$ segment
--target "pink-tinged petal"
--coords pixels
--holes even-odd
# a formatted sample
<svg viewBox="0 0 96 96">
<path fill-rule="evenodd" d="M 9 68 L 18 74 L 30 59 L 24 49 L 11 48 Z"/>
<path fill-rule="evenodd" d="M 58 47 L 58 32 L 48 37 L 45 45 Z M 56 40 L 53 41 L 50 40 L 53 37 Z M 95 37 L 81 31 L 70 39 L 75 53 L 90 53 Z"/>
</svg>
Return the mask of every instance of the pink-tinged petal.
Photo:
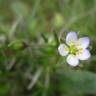
<svg viewBox="0 0 96 96">
<path fill-rule="evenodd" d="M 66 56 L 69 52 L 68 47 L 64 44 L 60 44 L 60 46 L 58 48 L 59 54 L 62 56 Z"/>
<path fill-rule="evenodd" d="M 79 64 L 79 60 L 76 56 L 72 55 L 69 55 L 67 58 L 67 63 L 72 66 L 74 67 L 78 65 Z"/>
<path fill-rule="evenodd" d="M 82 37 L 84 38 L 80 38 L 77 43 L 78 43 L 78 46 L 84 49 L 88 47 L 90 43 L 90 39 L 87 37 Z"/>
<path fill-rule="evenodd" d="M 70 32 L 67 34 L 66 41 L 66 42 L 68 45 L 73 44 L 77 41 L 77 33 L 75 32 Z"/>
<path fill-rule="evenodd" d="M 82 54 L 79 54 L 78 57 L 80 60 L 86 60 L 90 58 L 91 56 L 91 55 L 88 49 L 85 49 Z"/>
</svg>

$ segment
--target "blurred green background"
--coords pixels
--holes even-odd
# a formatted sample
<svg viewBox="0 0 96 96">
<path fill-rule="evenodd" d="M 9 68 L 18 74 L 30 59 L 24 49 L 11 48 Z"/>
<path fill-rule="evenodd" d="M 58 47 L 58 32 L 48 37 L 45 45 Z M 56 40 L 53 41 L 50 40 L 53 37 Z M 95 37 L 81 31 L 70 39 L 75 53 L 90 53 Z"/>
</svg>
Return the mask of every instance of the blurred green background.
<svg viewBox="0 0 96 96">
<path fill-rule="evenodd" d="M 96 96 L 96 0 L 0 0 L 0 96 Z M 92 55 L 91 59 L 82 62 L 81 61 L 79 66 L 74 68 L 70 66 L 66 63 L 66 58 L 62 57 L 58 54 L 58 46 L 60 42 L 64 42 L 66 34 L 66 33 L 70 31 L 73 31 L 78 32 L 79 36 L 87 36 L 92 39 L 91 40 L 90 50 Z"/>
</svg>

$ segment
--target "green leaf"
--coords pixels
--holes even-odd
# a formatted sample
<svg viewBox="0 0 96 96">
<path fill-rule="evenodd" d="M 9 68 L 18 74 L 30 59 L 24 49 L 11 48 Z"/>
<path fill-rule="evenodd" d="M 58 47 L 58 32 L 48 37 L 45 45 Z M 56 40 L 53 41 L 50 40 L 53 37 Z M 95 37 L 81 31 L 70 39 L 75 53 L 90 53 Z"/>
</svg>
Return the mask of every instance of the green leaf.
<svg viewBox="0 0 96 96">
<path fill-rule="evenodd" d="M 85 71 L 77 71 L 69 70 L 71 71 L 66 70 L 68 71 L 61 71 L 63 72 L 59 71 L 59 75 L 57 76 L 59 79 L 60 80 L 58 86 L 59 89 L 57 90 L 59 90 L 63 93 L 70 94 L 67 96 L 78 96 L 75 94 L 79 94 L 77 95 L 82 94 L 96 94 L 96 74 L 94 73 L 89 72 Z"/>
<path fill-rule="evenodd" d="M 24 42 L 21 40 L 14 40 L 16 41 L 12 41 L 8 46 L 10 48 L 14 50 L 18 50 L 23 48 L 24 46 Z"/>
<path fill-rule="evenodd" d="M 7 96 L 10 88 L 9 84 L 0 84 L 0 96 Z"/>
</svg>

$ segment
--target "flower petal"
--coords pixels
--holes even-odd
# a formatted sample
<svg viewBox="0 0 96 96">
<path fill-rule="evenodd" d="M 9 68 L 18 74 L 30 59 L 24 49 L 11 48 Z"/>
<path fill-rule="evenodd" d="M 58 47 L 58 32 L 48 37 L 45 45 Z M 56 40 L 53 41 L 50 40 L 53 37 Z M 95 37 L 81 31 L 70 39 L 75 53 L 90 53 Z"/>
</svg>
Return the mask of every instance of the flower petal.
<svg viewBox="0 0 96 96">
<path fill-rule="evenodd" d="M 74 67 L 78 65 L 79 64 L 79 60 L 76 56 L 72 55 L 69 55 L 67 58 L 67 63 L 72 66 Z"/>
<path fill-rule="evenodd" d="M 88 37 L 82 37 L 84 38 L 80 38 L 77 43 L 78 43 L 78 44 L 80 47 L 85 49 L 86 48 L 89 46 L 90 40 Z"/>
<path fill-rule="evenodd" d="M 76 42 L 77 40 L 77 33 L 75 32 L 69 32 L 66 38 L 66 43 L 69 45 Z"/>
<path fill-rule="evenodd" d="M 60 44 L 60 46 L 58 48 L 59 54 L 62 56 L 66 56 L 67 55 L 69 51 L 67 46 L 64 44 Z"/>
<path fill-rule="evenodd" d="M 90 58 L 91 56 L 91 55 L 88 49 L 85 49 L 82 54 L 78 55 L 78 58 L 81 60 L 86 60 Z"/>
</svg>

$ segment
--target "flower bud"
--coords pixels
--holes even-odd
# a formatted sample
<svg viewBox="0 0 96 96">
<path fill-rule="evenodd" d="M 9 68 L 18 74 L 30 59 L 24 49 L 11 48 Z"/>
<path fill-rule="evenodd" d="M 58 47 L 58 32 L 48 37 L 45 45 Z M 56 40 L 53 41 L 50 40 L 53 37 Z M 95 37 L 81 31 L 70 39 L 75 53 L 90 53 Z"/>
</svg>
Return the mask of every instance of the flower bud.
<svg viewBox="0 0 96 96">
<path fill-rule="evenodd" d="M 53 19 L 53 25 L 58 28 L 61 27 L 62 27 L 63 23 L 64 23 L 64 19 L 62 15 L 58 13 L 56 13 Z"/>
</svg>

